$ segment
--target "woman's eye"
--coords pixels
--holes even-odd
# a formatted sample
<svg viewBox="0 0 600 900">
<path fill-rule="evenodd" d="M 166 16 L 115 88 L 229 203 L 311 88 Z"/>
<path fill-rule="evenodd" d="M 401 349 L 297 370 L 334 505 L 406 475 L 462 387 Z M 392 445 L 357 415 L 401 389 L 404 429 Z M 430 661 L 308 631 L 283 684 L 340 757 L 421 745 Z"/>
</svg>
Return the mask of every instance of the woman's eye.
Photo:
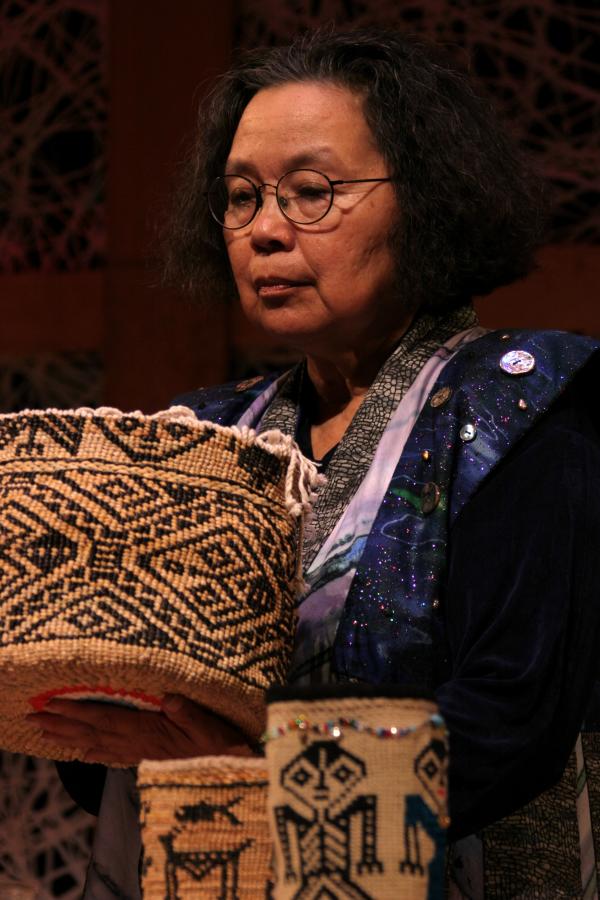
<svg viewBox="0 0 600 900">
<path fill-rule="evenodd" d="M 329 195 L 329 189 L 323 185 L 307 183 L 299 186 L 296 192 L 297 197 L 304 200 L 321 200 Z"/>
<path fill-rule="evenodd" d="M 246 206 L 254 202 L 254 198 L 251 191 L 244 189 L 240 189 L 232 192 L 229 197 L 229 206 L 240 207 Z"/>
</svg>

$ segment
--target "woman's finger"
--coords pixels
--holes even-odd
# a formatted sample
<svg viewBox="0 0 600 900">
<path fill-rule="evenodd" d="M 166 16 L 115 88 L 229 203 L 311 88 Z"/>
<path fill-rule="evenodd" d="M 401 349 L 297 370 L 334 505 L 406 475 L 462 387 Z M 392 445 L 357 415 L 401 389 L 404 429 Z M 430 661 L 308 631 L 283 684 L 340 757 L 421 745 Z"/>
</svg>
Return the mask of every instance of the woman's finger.
<svg viewBox="0 0 600 900">
<path fill-rule="evenodd" d="M 96 733 L 94 728 L 86 723 L 69 719 L 61 716 L 48 713 L 37 713 L 27 717 L 28 721 L 36 727 L 41 729 L 45 734 L 55 736 L 63 741 L 69 741 L 70 745 L 74 745 L 78 740 L 85 744 L 91 744 L 96 738 Z"/>
<path fill-rule="evenodd" d="M 85 716 L 90 722 L 75 719 L 55 713 L 38 713 L 27 716 L 30 723 L 41 730 L 45 738 L 64 747 L 85 751 L 85 760 L 92 761 L 87 757 L 94 753 L 102 762 L 129 764 L 134 764 L 145 756 L 152 756 L 158 758 L 167 754 L 172 745 L 167 739 L 161 721 L 167 721 L 161 714 L 149 714 L 155 721 L 151 724 L 146 721 L 141 729 L 139 719 L 134 715 L 127 717 L 119 717 L 118 730 L 102 730 L 114 724 L 113 718 L 106 719 L 100 710 L 97 715 Z"/>
<path fill-rule="evenodd" d="M 139 748 L 139 758 L 143 758 L 144 752 L 155 754 L 168 755 L 174 747 L 174 728 L 167 728 L 168 721 L 163 713 L 134 709 L 106 703 L 60 700 L 49 703 L 45 709 L 50 711 L 36 714 L 29 718 L 35 724 L 37 719 L 47 727 L 54 729 L 54 720 L 63 719 L 71 724 L 72 730 L 59 729 L 61 733 L 87 734 L 86 728 L 91 728 L 100 748 L 116 753 L 126 747 L 130 756 L 133 748 Z"/>
<path fill-rule="evenodd" d="M 31 724 L 42 729 L 47 739 L 68 748 L 76 748 L 84 752 L 85 761 L 122 765 L 136 765 L 142 759 L 162 759 L 225 754 L 250 756 L 254 753 L 242 732 L 229 723 L 180 695 L 170 695 L 165 698 L 164 712 L 153 712 L 94 702 L 59 700 L 50 702 L 43 712 L 32 714 L 27 717 Z"/>
<path fill-rule="evenodd" d="M 181 695 L 166 695 L 162 704 L 162 708 L 168 720 L 178 727 L 183 733 L 199 750 L 199 754 L 214 754 L 225 753 L 235 755 L 254 755 L 244 734 L 232 724 Z"/>
<path fill-rule="evenodd" d="M 51 700 L 40 715 L 47 712 L 76 721 L 89 724 L 99 731 L 108 733 L 121 732 L 129 732 L 137 719 L 143 711 L 115 704 L 93 701 L 63 700 Z"/>
</svg>

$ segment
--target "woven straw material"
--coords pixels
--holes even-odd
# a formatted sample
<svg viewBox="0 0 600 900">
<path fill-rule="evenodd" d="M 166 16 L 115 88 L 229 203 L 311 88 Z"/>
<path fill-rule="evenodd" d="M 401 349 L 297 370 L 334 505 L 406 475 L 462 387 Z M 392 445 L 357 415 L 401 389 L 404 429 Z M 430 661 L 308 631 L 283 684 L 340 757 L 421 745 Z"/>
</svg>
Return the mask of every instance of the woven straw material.
<svg viewBox="0 0 600 900">
<path fill-rule="evenodd" d="M 264 759 L 247 759 L 225 756 L 163 762 L 143 762 L 138 769 L 144 859 L 142 883 L 144 900 L 195 900 L 225 898 L 240 900 L 264 900 L 271 877 L 272 844 L 267 820 L 267 768 Z"/>
<path fill-rule="evenodd" d="M 121 413 L 117 410 L 31 411 L 0 418 L 0 747 L 58 759 L 83 758 L 80 750 L 66 751 L 45 741 L 23 717 L 55 695 L 121 700 L 143 708 L 157 708 L 165 692 L 179 692 L 229 718 L 256 739 L 264 727 L 264 690 L 285 678 L 293 642 L 299 559 L 298 540 L 300 515 L 309 507 L 315 472 L 283 434 L 257 438 L 253 432 L 198 422 L 191 411 L 181 408 L 152 416 Z"/>
<path fill-rule="evenodd" d="M 275 899 L 283 900 L 301 896 L 382 900 L 432 900 L 443 896 L 444 847 L 445 843 L 447 750 L 445 729 L 431 720 L 436 705 L 426 700 L 363 697 L 313 701 L 276 702 L 268 706 L 269 735 L 278 730 L 282 734 L 267 743 L 270 821 L 275 845 Z M 294 723 L 303 715 L 310 724 L 322 723 L 322 734 L 296 730 Z M 400 737 L 379 737 L 363 729 L 391 729 L 415 729 Z M 336 725 L 342 720 L 352 721 L 354 726 Z"/>
</svg>

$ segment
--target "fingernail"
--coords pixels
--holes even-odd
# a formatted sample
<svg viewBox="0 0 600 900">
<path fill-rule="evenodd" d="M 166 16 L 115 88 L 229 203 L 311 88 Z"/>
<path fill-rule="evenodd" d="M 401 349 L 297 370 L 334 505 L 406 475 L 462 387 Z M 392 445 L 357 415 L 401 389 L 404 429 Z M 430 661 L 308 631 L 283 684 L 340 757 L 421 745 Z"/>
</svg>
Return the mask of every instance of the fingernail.
<svg viewBox="0 0 600 900">
<path fill-rule="evenodd" d="M 182 709 L 183 703 L 183 698 L 178 695 L 165 695 L 161 703 L 161 706 L 164 711 L 168 713 L 177 713 Z"/>
</svg>

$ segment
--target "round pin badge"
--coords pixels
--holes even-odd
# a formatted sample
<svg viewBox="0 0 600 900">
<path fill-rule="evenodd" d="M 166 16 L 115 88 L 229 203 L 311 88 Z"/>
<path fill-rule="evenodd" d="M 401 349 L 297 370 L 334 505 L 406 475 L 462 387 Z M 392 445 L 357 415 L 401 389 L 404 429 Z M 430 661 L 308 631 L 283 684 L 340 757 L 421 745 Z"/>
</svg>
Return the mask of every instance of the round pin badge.
<svg viewBox="0 0 600 900">
<path fill-rule="evenodd" d="M 533 355 L 526 351 L 522 350 L 514 350 L 508 352 L 501 357 L 499 365 L 504 372 L 510 375 L 522 375 L 531 372 L 535 366 L 535 359 Z"/>
<path fill-rule="evenodd" d="M 462 426 L 459 433 L 461 440 L 464 442 L 470 442 L 474 440 L 477 435 L 477 431 L 476 426 L 472 423 L 467 423 Z"/>
</svg>

